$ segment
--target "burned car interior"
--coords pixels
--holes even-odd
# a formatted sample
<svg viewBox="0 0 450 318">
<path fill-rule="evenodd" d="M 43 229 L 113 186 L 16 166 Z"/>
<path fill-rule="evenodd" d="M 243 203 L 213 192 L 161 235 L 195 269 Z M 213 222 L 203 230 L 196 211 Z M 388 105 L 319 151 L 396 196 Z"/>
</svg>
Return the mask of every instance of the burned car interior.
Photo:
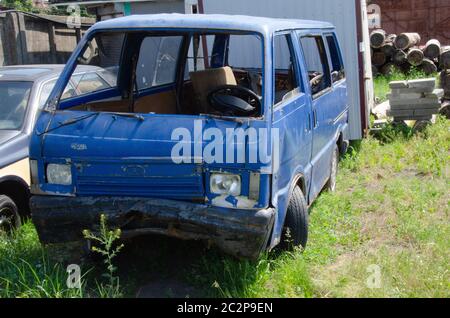
<svg viewBox="0 0 450 318">
<path fill-rule="evenodd" d="M 239 117 L 258 117 L 262 114 L 263 76 L 263 39 L 257 34 L 239 33 L 160 32 L 104 32 L 96 35 L 87 45 L 78 60 L 78 65 L 94 65 L 103 69 L 116 77 L 116 87 L 106 89 L 94 83 L 89 95 L 61 101 L 61 109 L 107 112 L 153 114 L 209 115 Z M 290 91 L 290 71 L 281 71 L 276 81 L 277 91 Z"/>
</svg>

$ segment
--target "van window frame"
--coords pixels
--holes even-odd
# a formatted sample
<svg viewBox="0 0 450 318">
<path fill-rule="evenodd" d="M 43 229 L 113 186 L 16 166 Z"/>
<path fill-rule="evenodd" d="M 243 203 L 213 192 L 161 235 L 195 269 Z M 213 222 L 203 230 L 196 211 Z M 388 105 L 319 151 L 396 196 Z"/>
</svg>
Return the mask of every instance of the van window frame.
<svg viewBox="0 0 450 318">
<path fill-rule="evenodd" d="M 330 31 L 323 34 L 324 41 L 328 57 L 328 61 L 329 65 L 330 66 L 334 65 L 333 64 L 331 53 L 327 37 L 332 37 L 334 41 L 337 50 L 338 58 L 342 67 L 343 74 L 343 78 L 340 79 L 334 82 L 333 83 L 332 75 L 332 71 L 331 66 L 330 68 L 330 77 L 332 84 L 333 87 L 337 85 L 339 85 L 344 81 L 345 81 L 347 77 L 345 64 L 343 59 L 342 52 L 337 36 L 335 33 Z"/>
<path fill-rule="evenodd" d="M 59 95 L 56 104 L 56 110 L 60 110 L 62 111 L 78 105 L 86 104 L 92 101 L 111 98 L 116 98 L 122 95 L 121 88 L 122 84 L 120 80 L 122 76 L 122 67 L 121 67 L 124 57 L 125 52 L 124 48 L 127 41 L 128 34 L 133 31 L 124 29 L 119 29 L 115 30 L 96 30 L 89 34 L 88 33 L 85 41 L 79 43 L 79 50 L 75 50 L 72 57 L 69 60 L 66 65 L 70 65 L 71 69 L 67 72 L 65 68 L 57 81 L 53 90 L 57 90 Z M 111 87 L 85 94 L 75 96 L 62 100 L 61 98 L 67 85 L 72 82 L 72 76 L 77 75 L 76 69 L 79 64 L 77 60 L 80 55 L 84 52 L 88 45 L 97 35 L 103 33 L 124 33 L 124 37 L 118 62 L 119 67 L 115 87 Z M 53 97 L 53 91 L 50 94 L 46 104 L 43 109 L 47 108 L 49 101 L 51 105 Z M 59 88 L 60 81 L 63 81 L 64 86 Z"/>
<path fill-rule="evenodd" d="M 299 63 L 299 53 L 296 48 L 296 45 L 294 41 L 297 41 L 296 30 L 286 30 L 284 31 L 279 31 L 274 33 L 272 37 L 271 43 L 272 49 L 272 57 L 271 55 L 272 63 L 272 81 L 271 85 L 272 95 L 272 111 L 292 102 L 300 97 L 305 95 L 305 88 L 301 74 L 301 67 Z M 275 103 L 276 91 L 275 82 L 276 76 L 275 53 L 275 38 L 278 36 L 284 36 L 286 37 L 291 57 L 293 60 L 294 71 L 294 75 L 296 82 L 296 87 L 287 93 L 293 93 L 287 98 Z"/>
<path fill-rule="evenodd" d="M 63 111 L 75 106 L 103 99 L 112 99 L 122 96 L 123 85 L 122 80 L 123 76 L 123 64 L 126 50 L 124 48 L 127 42 L 129 34 L 141 32 L 160 34 L 167 33 L 175 35 L 183 35 L 186 39 L 197 33 L 206 34 L 212 34 L 255 35 L 260 41 L 262 86 L 261 113 L 259 117 L 255 117 L 251 119 L 263 120 L 265 116 L 270 110 L 267 106 L 267 94 L 266 81 L 268 74 L 266 74 L 267 65 L 266 48 L 266 39 L 265 34 L 254 31 L 234 29 L 214 29 L 186 28 L 154 27 L 156 28 L 119 28 L 112 30 L 99 29 L 91 31 L 86 35 L 85 40 L 81 42 L 67 63 L 70 67 L 64 70 L 62 74 L 49 97 L 49 102 L 45 107 L 54 107 L 56 111 Z M 62 91 L 70 80 L 78 64 L 76 60 L 81 53 L 83 53 L 86 46 L 98 33 L 124 33 L 125 35 L 120 57 L 119 61 L 121 66 L 118 71 L 117 82 L 117 86 L 115 87 L 92 93 L 81 96 L 76 96 L 65 100 L 61 100 Z M 177 65 L 177 73 L 176 82 L 172 84 L 149 88 L 147 90 L 139 92 L 132 90 L 136 97 L 148 95 L 152 93 L 152 89 L 161 91 L 182 83 L 183 79 L 180 74 L 184 75 L 184 61 L 188 53 L 186 47 L 189 41 L 183 41 Z M 223 116 L 224 119 L 241 118 L 232 116 Z M 183 115 L 186 116 L 197 116 L 195 115 Z"/>
<path fill-rule="evenodd" d="M 311 32 L 307 32 L 301 31 L 297 31 L 298 44 L 303 56 L 306 69 L 307 80 L 307 84 L 309 87 L 311 96 L 314 101 L 332 91 L 333 85 L 331 77 L 331 73 L 329 63 L 329 56 L 326 44 L 323 35 L 325 33 L 316 31 Z M 306 56 L 301 40 L 306 37 L 319 38 L 322 42 L 323 46 L 325 50 L 325 56 L 326 68 L 323 73 L 328 76 L 329 84 L 326 88 L 315 94 L 312 93 L 312 88 L 309 82 L 308 66 L 306 62 Z M 323 66 L 322 57 L 320 55 L 321 62 Z"/>
</svg>

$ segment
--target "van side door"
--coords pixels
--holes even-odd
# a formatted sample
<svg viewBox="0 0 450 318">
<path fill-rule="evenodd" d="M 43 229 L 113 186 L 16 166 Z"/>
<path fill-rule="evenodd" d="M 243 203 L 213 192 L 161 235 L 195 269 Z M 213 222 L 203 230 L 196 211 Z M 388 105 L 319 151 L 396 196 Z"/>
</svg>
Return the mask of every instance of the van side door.
<svg viewBox="0 0 450 318">
<path fill-rule="evenodd" d="M 331 134 L 329 110 L 334 103 L 334 97 L 332 93 L 331 77 L 325 45 L 321 33 L 315 33 L 313 34 L 299 34 L 300 42 L 304 57 L 305 67 L 308 73 L 309 79 L 309 91 L 312 104 L 313 122 L 312 171 L 312 176 L 309 194 L 309 200 L 310 204 L 317 196 L 320 192 L 330 176 L 332 152 L 334 148 L 335 142 Z"/>
<path fill-rule="evenodd" d="M 298 56 L 298 47 L 295 33 L 287 32 L 274 35 L 273 43 L 273 83 L 272 87 L 273 97 L 273 106 L 272 131 L 278 131 L 279 139 L 273 141 L 279 145 L 278 158 L 274 158 L 274 165 L 272 193 L 273 204 L 278 207 L 278 214 L 274 231 L 274 237 L 279 237 L 284 219 L 289 197 L 289 191 L 294 177 L 300 173 L 304 176 L 308 185 L 311 168 L 312 127 L 311 105 L 305 92 L 305 86 L 300 75 L 302 74 Z"/>
</svg>

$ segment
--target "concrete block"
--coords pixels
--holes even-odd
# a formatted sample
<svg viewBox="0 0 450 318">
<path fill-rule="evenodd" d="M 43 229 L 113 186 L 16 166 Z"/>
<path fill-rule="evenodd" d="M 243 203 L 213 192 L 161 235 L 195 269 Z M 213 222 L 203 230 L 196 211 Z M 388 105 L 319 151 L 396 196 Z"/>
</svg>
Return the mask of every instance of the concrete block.
<svg viewBox="0 0 450 318">
<path fill-rule="evenodd" d="M 393 89 L 416 89 L 429 92 L 433 90 L 436 86 L 436 82 L 435 78 L 426 78 L 428 79 L 423 79 L 404 81 L 394 81 L 389 83 L 390 88 Z"/>
<path fill-rule="evenodd" d="M 408 84 L 407 81 L 393 81 L 389 83 L 389 87 L 392 89 L 404 89 L 408 88 Z"/>
<path fill-rule="evenodd" d="M 404 105 L 390 105 L 390 109 L 393 110 L 413 110 L 417 108 L 424 109 L 440 109 L 441 106 L 439 105 L 434 104 L 426 105 L 414 105 L 412 106 L 408 104 Z"/>
<path fill-rule="evenodd" d="M 438 106 L 442 103 L 440 103 L 440 99 L 436 97 L 428 97 L 430 98 L 410 99 L 389 99 L 391 107 L 393 106 L 402 105 L 409 105 L 412 107 L 419 105 L 428 105 L 426 106 L 433 105 Z"/>
<path fill-rule="evenodd" d="M 419 99 L 423 97 L 424 97 L 424 93 L 408 93 L 396 94 L 390 93 L 386 95 L 389 100 L 395 100 L 412 99 Z"/>
<path fill-rule="evenodd" d="M 391 89 L 391 93 L 396 95 L 400 94 L 419 93 L 429 93 L 433 92 L 433 88 L 399 88 L 397 89 Z"/>
<path fill-rule="evenodd" d="M 438 113 L 439 109 L 426 109 L 406 110 L 392 110 L 392 109 L 387 112 L 388 116 L 395 117 L 416 117 L 427 116 L 431 116 Z"/>
<path fill-rule="evenodd" d="M 436 97 L 440 99 L 443 97 L 444 97 L 444 90 L 442 89 L 436 89 L 431 93 L 425 93 L 425 97 Z"/>
<path fill-rule="evenodd" d="M 426 88 L 428 89 L 433 88 L 434 90 L 436 83 L 436 82 L 435 78 L 427 78 L 429 79 L 425 79 L 411 80 L 407 81 L 408 88 Z"/>
<path fill-rule="evenodd" d="M 400 116 L 395 116 L 394 119 L 394 121 L 398 121 L 413 120 L 430 120 L 434 117 L 432 116 L 408 116 L 404 117 Z"/>
</svg>

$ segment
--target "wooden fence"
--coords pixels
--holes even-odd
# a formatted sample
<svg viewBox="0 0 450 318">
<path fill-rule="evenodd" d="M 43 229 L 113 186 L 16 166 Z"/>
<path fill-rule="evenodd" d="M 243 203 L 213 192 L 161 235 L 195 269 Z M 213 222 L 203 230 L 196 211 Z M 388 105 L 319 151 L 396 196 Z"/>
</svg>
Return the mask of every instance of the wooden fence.
<svg viewBox="0 0 450 318">
<path fill-rule="evenodd" d="M 96 20 L 90 19 L 82 18 L 80 27 L 76 28 L 70 27 L 67 23 L 67 17 L 61 16 L 38 15 L 17 11 L 4 11 L 0 13 L 0 65 L 41 64 L 65 64 L 78 42 L 87 30 Z"/>
</svg>

